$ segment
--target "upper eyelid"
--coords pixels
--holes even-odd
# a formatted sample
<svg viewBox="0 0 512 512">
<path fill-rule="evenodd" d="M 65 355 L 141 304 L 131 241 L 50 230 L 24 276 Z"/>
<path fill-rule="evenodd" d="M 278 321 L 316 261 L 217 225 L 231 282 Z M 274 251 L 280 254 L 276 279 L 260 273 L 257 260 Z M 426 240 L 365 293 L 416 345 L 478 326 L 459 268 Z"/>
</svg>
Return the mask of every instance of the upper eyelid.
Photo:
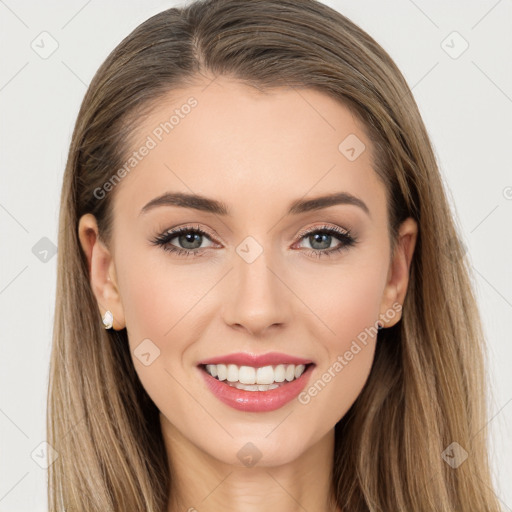
<svg viewBox="0 0 512 512">
<path fill-rule="evenodd" d="M 351 230 L 340 226 L 335 226 L 324 225 L 320 226 L 316 226 L 299 231 L 297 237 L 301 238 L 311 233 L 321 231 L 331 231 L 336 232 L 340 231 L 344 234 L 349 235 L 351 234 Z"/>
<path fill-rule="evenodd" d="M 167 229 L 162 232 L 163 235 L 170 234 L 168 235 L 189 231 L 196 232 L 200 232 L 208 235 L 213 237 L 218 236 L 213 234 L 207 229 L 191 225 L 185 225 Z M 340 230 L 347 233 L 350 233 L 350 229 L 340 226 L 328 225 L 325 223 L 320 226 L 314 226 L 309 228 L 303 229 L 298 232 L 297 236 L 303 236 L 306 234 L 313 232 L 325 230 Z"/>
<path fill-rule="evenodd" d="M 205 229 L 203 228 L 199 228 L 196 226 L 190 226 L 184 225 L 186 226 L 180 226 L 176 228 L 169 229 L 163 232 L 164 237 L 166 235 L 172 236 L 172 238 L 179 236 L 180 232 L 197 232 L 208 237 L 212 241 L 212 239 L 217 237 Z"/>
</svg>

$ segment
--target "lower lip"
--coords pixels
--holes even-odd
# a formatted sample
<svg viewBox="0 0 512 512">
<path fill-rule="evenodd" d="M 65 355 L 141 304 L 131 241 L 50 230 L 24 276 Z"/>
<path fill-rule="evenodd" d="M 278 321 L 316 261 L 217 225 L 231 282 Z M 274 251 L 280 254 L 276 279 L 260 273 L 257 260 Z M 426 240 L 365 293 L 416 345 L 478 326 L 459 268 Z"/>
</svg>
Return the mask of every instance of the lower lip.
<svg viewBox="0 0 512 512">
<path fill-rule="evenodd" d="M 228 381 L 220 381 L 209 374 L 202 368 L 198 368 L 202 374 L 209 389 L 218 399 L 227 405 L 235 409 L 247 412 L 266 412 L 276 410 L 280 408 L 298 396 L 305 387 L 315 365 L 311 364 L 299 378 L 286 383 L 279 387 L 268 391 L 248 391 L 235 388 L 225 383 Z"/>
</svg>

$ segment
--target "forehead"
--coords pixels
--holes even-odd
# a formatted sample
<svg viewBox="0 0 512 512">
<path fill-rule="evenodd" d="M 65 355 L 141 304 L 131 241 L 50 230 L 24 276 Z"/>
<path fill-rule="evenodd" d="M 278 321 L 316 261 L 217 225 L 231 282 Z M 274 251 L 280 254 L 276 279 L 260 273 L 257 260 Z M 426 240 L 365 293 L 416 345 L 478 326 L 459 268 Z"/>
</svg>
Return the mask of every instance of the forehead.
<svg viewBox="0 0 512 512">
<path fill-rule="evenodd" d="M 219 198 L 228 205 L 250 207 L 257 212 L 262 204 L 281 203 L 283 207 L 300 197 L 344 191 L 366 198 L 364 202 L 372 202 L 372 195 L 384 196 L 382 185 L 372 168 L 372 148 L 363 126 L 347 107 L 324 93 L 308 88 L 276 88 L 269 91 L 262 91 L 235 80 L 218 77 L 212 81 L 173 91 L 153 104 L 150 113 L 137 121 L 128 153 L 138 152 L 137 160 L 118 186 L 119 207 L 141 208 L 150 200 L 166 191 L 178 191 Z"/>
</svg>

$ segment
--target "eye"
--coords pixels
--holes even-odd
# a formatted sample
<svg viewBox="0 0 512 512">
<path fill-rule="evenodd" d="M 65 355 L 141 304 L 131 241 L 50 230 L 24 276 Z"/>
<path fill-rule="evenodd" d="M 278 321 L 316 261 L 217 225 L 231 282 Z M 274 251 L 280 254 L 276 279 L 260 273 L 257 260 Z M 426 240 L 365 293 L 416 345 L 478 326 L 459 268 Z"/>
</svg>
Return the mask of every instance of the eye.
<svg viewBox="0 0 512 512">
<path fill-rule="evenodd" d="M 204 239 L 212 241 L 209 234 L 198 226 L 184 226 L 163 233 L 151 241 L 152 244 L 160 246 L 166 251 L 170 252 L 178 256 L 202 256 L 205 248 L 213 247 L 213 244 L 203 246 Z M 325 225 L 320 227 L 301 232 L 299 238 L 309 243 L 310 247 L 307 252 L 314 257 L 331 256 L 349 248 L 357 243 L 356 238 L 351 234 L 350 230 L 346 230 L 335 226 L 329 226 Z M 340 243 L 331 249 L 331 243 L 336 240 Z"/>
<path fill-rule="evenodd" d="M 331 256 L 349 248 L 357 243 L 356 238 L 351 234 L 350 230 L 345 230 L 336 226 L 321 226 L 299 234 L 301 240 L 304 239 L 310 244 L 311 250 L 306 251 L 311 255 L 315 257 Z M 333 240 L 338 240 L 339 244 L 333 248 L 330 247 Z"/>
<path fill-rule="evenodd" d="M 198 226 L 194 227 L 188 226 L 184 226 L 161 234 L 158 237 L 151 241 L 152 244 L 160 246 L 166 251 L 173 253 L 179 256 L 201 256 L 203 253 L 202 249 L 213 246 L 211 245 L 202 248 L 202 244 L 205 238 L 211 241 L 210 235 L 203 230 Z M 175 240 L 181 247 L 175 245 L 171 242 Z"/>
</svg>

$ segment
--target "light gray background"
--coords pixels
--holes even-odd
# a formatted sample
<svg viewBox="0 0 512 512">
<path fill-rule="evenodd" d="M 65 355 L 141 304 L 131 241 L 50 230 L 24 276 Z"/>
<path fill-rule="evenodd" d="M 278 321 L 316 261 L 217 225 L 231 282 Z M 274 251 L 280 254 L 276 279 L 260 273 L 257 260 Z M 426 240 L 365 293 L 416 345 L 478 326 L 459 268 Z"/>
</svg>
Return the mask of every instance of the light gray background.
<svg viewBox="0 0 512 512">
<path fill-rule="evenodd" d="M 1 336 L 0 371 L 0 512 L 46 511 L 46 471 L 37 464 L 45 437 L 46 389 L 54 307 L 57 258 L 49 251 L 46 263 L 33 253 L 33 246 L 57 242 L 57 224 L 61 182 L 72 131 L 81 100 L 95 71 L 114 47 L 140 23 L 155 13 L 182 3 L 167 1 L 30 1 L 0 0 L 0 46 L 1 170 L 0 205 L 1 247 L 0 288 Z M 511 230 L 512 208 L 512 4 L 510 0 L 434 1 L 407 0 L 377 1 L 332 0 L 324 2 L 346 15 L 373 36 L 388 51 L 408 80 L 429 131 L 474 270 L 474 281 L 489 342 L 491 455 L 498 495 L 505 511 L 512 511 L 512 347 L 509 322 L 512 316 Z M 59 43 L 56 51 L 45 60 L 30 47 L 33 41 L 42 48 L 40 33 L 46 31 Z M 464 43 L 455 30 L 470 46 L 457 57 Z M 45 40 L 45 49 L 50 48 L 50 39 Z"/>
</svg>

